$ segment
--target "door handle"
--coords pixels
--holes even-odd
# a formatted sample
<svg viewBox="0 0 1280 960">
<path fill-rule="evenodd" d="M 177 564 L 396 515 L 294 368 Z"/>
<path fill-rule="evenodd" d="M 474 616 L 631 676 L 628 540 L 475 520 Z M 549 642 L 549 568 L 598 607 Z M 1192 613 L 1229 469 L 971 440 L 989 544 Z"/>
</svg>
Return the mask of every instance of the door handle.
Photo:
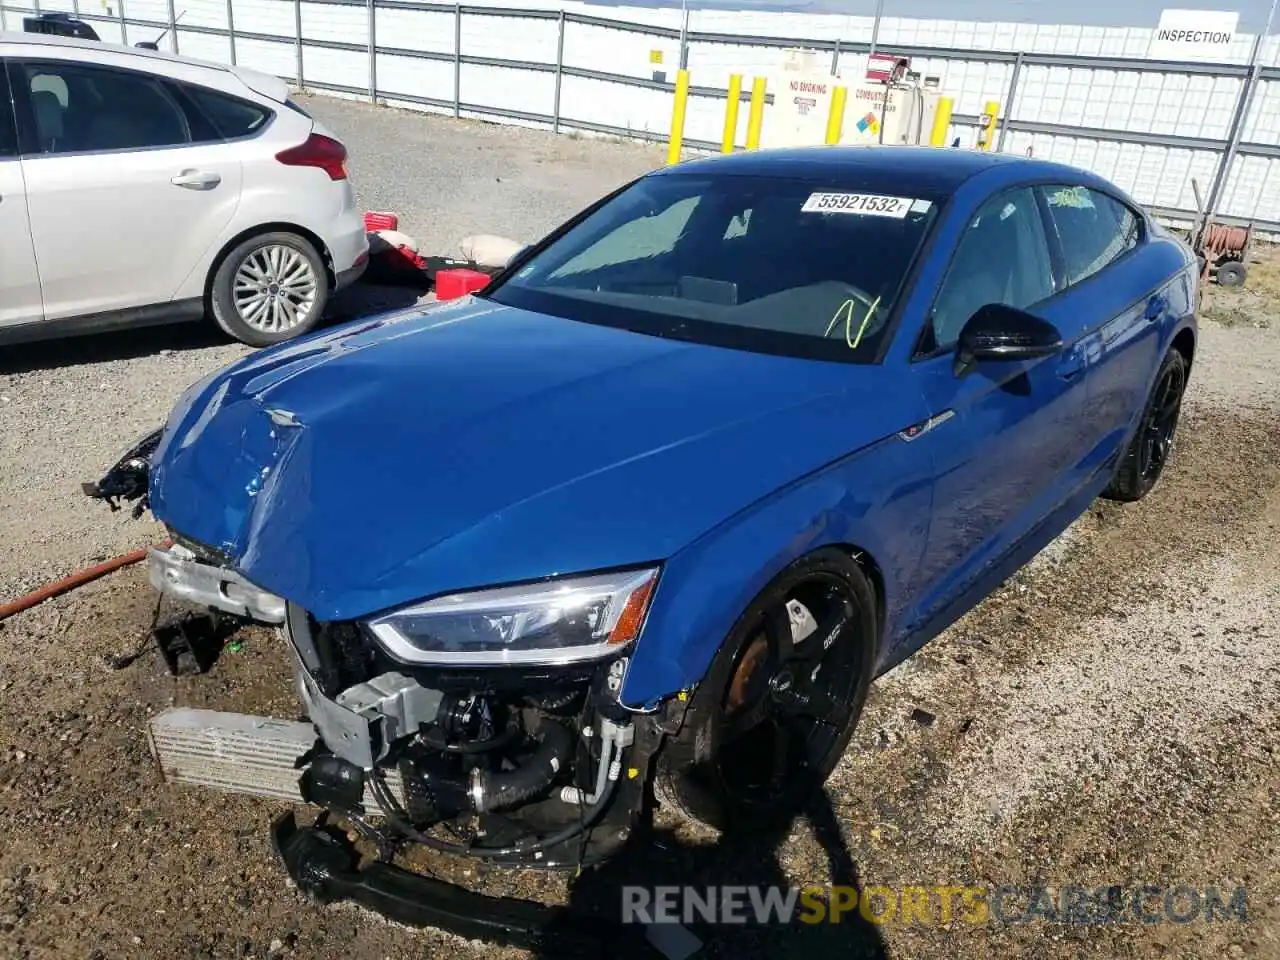
<svg viewBox="0 0 1280 960">
<path fill-rule="evenodd" d="M 183 171 L 171 179 L 171 183 L 177 186 L 197 190 L 208 190 L 217 187 L 221 181 L 221 177 L 218 173 L 189 169 Z"/>
<path fill-rule="evenodd" d="M 1083 351 L 1079 349 L 1074 349 L 1063 356 L 1058 365 L 1057 374 L 1061 379 L 1072 380 L 1078 377 L 1084 370 L 1085 362 Z"/>
<path fill-rule="evenodd" d="M 1162 296 L 1155 296 L 1148 300 L 1144 313 L 1144 318 L 1148 321 L 1155 321 L 1163 314 L 1167 306 L 1167 300 Z"/>
</svg>

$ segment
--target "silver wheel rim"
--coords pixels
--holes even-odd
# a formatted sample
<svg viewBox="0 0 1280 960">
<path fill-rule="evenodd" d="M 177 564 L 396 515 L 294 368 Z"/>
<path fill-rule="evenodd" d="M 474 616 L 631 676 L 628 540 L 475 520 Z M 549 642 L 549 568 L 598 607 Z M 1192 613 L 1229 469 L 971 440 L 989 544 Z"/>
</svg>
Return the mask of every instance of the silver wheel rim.
<svg viewBox="0 0 1280 960">
<path fill-rule="evenodd" d="M 281 244 L 270 244 L 254 250 L 242 262 L 235 273 L 232 286 L 233 298 L 238 315 L 245 324 L 258 331 L 276 333 L 289 330 L 303 324 L 309 317 L 316 301 L 318 281 L 309 259 L 293 247 Z"/>
</svg>

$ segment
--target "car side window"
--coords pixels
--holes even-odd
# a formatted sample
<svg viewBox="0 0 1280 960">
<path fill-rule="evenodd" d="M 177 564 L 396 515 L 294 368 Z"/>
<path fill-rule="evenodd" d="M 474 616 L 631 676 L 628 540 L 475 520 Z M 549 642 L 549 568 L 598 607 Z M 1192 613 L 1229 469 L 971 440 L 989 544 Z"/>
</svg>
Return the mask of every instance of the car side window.
<svg viewBox="0 0 1280 960">
<path fill-rule="evenodd" d="M 192 142 L 186 117 L 158 79 L 141 73 L 66 62 L 29 62 L 16 64 L 15 80 L 29 95 L 40 153 L 53 154 L 118 151 L 183 145 Z"/>
<path fill-rule="evenodd" d="M 930 314 L 920 352 L 930 353 L 955 346 L 962 328 L 978 309 L 986 304 L 999 303 L 1023 309 L 1054 295 L 1054 282 L 1046 235 L 1034 192 L 1031 188 L 1018 188 L 995 196 L 984 203 L 963 232 Z"/>
<path fill-rule="evenodd" d="M 271 116 L 269 111 L 257 105 L 223 93 L 193 85 L 182 85 L 183 92 L 191 99 L 202 114 L 211 122 L 219 137 L 226 140 L 231 140 L 251 136 L 262 130 Z"/>
<path fill-rule="evenodd" d="M 1059 236 L 1064 257 L 1067 284 L 1076 284 L 1096 273 L 1136 246 L 1140 239 L 1141 222 L 1137 215 L 1122 203 L 1105 194 L 1078 185 L 1044 188 L 1045 199 Z"/>
</svg>

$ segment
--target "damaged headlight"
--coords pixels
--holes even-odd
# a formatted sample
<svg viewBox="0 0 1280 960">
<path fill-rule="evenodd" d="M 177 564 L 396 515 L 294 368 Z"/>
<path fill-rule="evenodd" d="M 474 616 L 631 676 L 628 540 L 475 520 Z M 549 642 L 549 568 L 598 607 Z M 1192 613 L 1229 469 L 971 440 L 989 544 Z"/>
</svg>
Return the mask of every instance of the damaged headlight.
<svg viewBox="0 0 1280 960">
<path fill-rule="evenodd" d="M 370 621 L 368 627 L 389 653 L 405 662 L 458 665 L 561 664 L 597 659 L 619 650 L 639 635 L 657 579 L 658 568 L 644 569 L 585 576 L 443 596 L 402 609 Z"/>
</svg>

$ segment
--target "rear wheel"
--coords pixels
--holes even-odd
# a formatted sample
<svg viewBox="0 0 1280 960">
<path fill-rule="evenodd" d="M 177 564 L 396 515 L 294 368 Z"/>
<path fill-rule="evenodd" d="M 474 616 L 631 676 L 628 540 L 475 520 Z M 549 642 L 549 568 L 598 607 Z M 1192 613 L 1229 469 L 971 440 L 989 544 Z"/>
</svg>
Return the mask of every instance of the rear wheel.
<svg viewBox="0 0 1280 960">
<path fill-rule="evenodd" d="M 658 759 L 654 790 L 661 802 L 715 828 L 760 826 L 795 814 L 807 798 L 826 779 L 844 751 L 864 703 L 873 667 L 877 616 L 873 589 L 857 563 L 843 551 L 825 548 L 789 566 L 751 604 L 733 628 L 694 695 L 680 733 L 666 743 Z"/>
<path fill-rule="evenodd" d="M 329 294 L 329 282 L 321 256 L 307 239 L 292 233 L 276 232 L 249 238 L 231 250 L 218 267 L 211 286 L 211 306 L 214 319 L 228 335 L 253 346 L 267 346 L 307 333 L 319 323 Z"/>
<path fill-rule="evenodd" d="M 1171 455 L 1183 397 L 1187 381 L 1187 362 L 1180 352 L 1171 348 L 1163 360 L 1137 430 L 1111 483 L 1102 494 L 1109 499 L 1131 502 L 1141 499 L 1153 488 Z"/>
</svg>

